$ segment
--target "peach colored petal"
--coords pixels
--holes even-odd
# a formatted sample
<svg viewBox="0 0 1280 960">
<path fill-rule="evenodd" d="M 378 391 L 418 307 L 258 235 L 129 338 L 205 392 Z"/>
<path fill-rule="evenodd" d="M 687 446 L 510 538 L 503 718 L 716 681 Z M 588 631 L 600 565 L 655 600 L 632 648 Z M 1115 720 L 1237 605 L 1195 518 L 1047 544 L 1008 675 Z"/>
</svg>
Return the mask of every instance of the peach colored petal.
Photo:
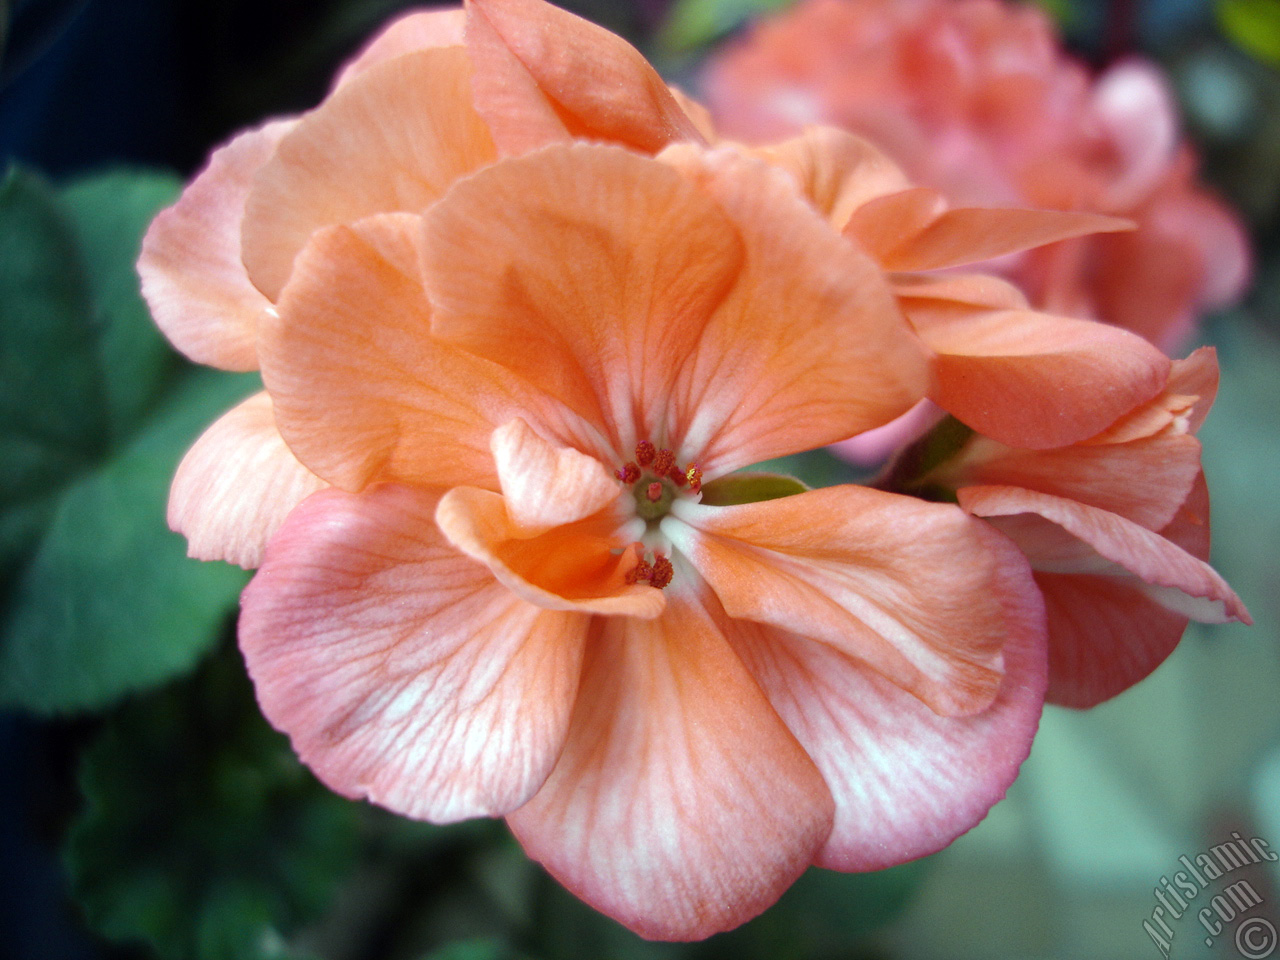
<svg viewBox="0 0 1280 960">
<path fill-rule="evenodd" d="M 661 614 L 665 603 L 662 591 L 644 584 L 627 584 L 626 575 L 637 563 L 635 552 L 627 548 L 636 538 L 636 532 L 625 525 L 628 511 L 607 509 L 596 515 L 531 537 L 512 520 L 502 495 L 470 487 L 457 487 L 447 493 L 440 503 L 435 519 L 446 537 L 457 549 L 486 565 L 498 580 L 526 601 L 546 609 L 652 618 Z"/>
<path fill-rule="evenodd" d="M 666 614 L 656 620 L 608 619 L 588 650 L 582 685 L 564 753 L 547 783 L 528 804 L 507 818 L 524 849 L 575 894 L 649 939 L 694 940 L 736 926 L 770 906 L 806 867 L 830 830 L 833 803 L 818 771 L 777 717 L 698 599 L 677 589 L 687 571 L 678 570 Z"/>
<path fill-rule="evenodd" d="M 640 438 L 662 443 L 674 375 L 742 269 L 743 245 L 732 224 L 712 201 L 666 166 L 611 146 L 557 146 L 495 165 L 462 182 L 426 215 L 423 259 L 430 296 L 438 310 L 431 326 L 436 334 L 527 377 L 608 433 L 616 450 L 629 452 Z"/>
<path fill-rule="evenodd" d="M 931 477 L 949 488 L 970 485 L 1014 486 L 1081 502 L 1124 517 L 1154 531 L 1169 523 L 1186 499 L 1200 471 L 1200 443 L 1186 434 L 1164 433 L 1118 444 L 1082 444 L 1046 450 L 1029 451 L 1011 448 L 985 437 L 975 437 L 960 455 Z"/>
<path fill-rule="evenodd" d="M 836 648 L 772 628 L 735 620 L 724 629 L 782 718 L 820 770 L 836 802 L 834 828 L 814 864 L 843 871 L 880 869 L 935 852 L 975 825 L 1004 794 L 1028 754 L 1039 720 L 1047 681 L 1043 606 L 1027 569 L 1013 544 L 992 542 L 993 550 L 1007 552 L 1002 594 L 1010 637 L 1003 648 L 1005 676 L 996 700 L 978 715 L 946 718 Z"/>
<path fill-rule="evenodd" d="M 898 271 L 932 270 L 971 264 L 1082 235 L 1133 230 L 1134 224 L 1130 221 L 1092 213 L 1049 210 L 1005 208 L 957 208 L 943 212 L 917 233 L 909 234 L 896 246 L 878 250 L 879 261 L 888 269 Z"/>
<path fill-rule="evenodd" d="M 927 306 L 935 311 L 946 304 L 955 304 L 957 308 L 978 307 L 994 310 L 1025 310 L 1029 305 L 1024 292 L 1014 285 L 997 277 L 980 274 L 922 274 L 898 273 L 891 277 L 891 284 L 909 316 L 914 308 Z"/>
<path fill-rule="evenodd" d="M 299 458 L 327 481 L 351 490 L 379 480 L 397 480 L 444 486 L 466 484 L 498 488 L 490 441 L 493 429 L 520 415 L 544 426 L 557 423 L 551 403 L 527 388 L 503 368 L 434 339 L 429 328 L 431 314 L 418 267 L 420 218 L 412 214 L 381 214 L 348 226 L 320 229 L 298 256 L 292 279 L 281 297 L 277 316 L 264 322 L 260 347 L 265 383 L 274 396 L 279 427 Z"/>
<path fill-rule="evenodd" d="M 390 22 L 350 61 L 341 69 L 334 84 L 335 90 L 374 65 L 406 54 L 428 49 L 463 45 L 465 18 L 464 10 L 460 5 L 456 7 L 411 11 Z"/>
<path fill-rule="evenodd" d="M 720 139 L 714 127 L 714 122 L 708 109 L 701 103 L 688 95 L 678 87 L 669 86 L 668 90 L 678 105 L 706 143 L 714 144 Z"/>
<path fill-rule="evenodd" d="M 1037 449 L 1068 445 L 1097 434 L 1123 414 L 1156 395 L 1166 383 L 1171 362 L 1150 344 L 1133 334 L 1102 324 L 1026 311 L 976 312 L 958 319 L 944 311 L 938 318 L 916 308 L 909 316 L 924 342 L 936 352 L 934 402 L 974 429 L 1010 446 Z"/>
<path fill-rule="evenodd" d="M 1035 577 L 1045 599 L 1050 640 L 1050 678 L 1047 699 L 1056 704 L 1079 709 L 1092 707 L 1113 697 L 1145 678 L 1169 656 L 1180 641 L 1189 618 L 1167 610 L 1143 594 L 1132 582 L 1109 576 L 1036 572 Z"/>
<path fill-rule="evenodd" d="M 674 146 L 661 157 L 698 183 L 735 222 L 746 247 L 745 265 L 728 297 L 702 332 L 695 354 L 686 358 L 678 374 L 673 405 L 684 457 L 701 459 L 704 475 L 713 476 L 758 461 L 821 446 L 884 424 L 905 412 L 923 397 L 927 384 L 924 350 L 905 324 L 881 273 L 872 262 L 838 237 L 809 206 L 799 200 L 785 174 L 729 149 L 707 151 Z"/>
<path fill-rule="evenodd" d="M 837 231 L 843 230 L 853 212 L 876 198 L 908 190 L 910 184 L 905 175 L 887 156 L 866 140 L 830 127 L 808 128 L 801 136 L 774 145 L 757 148 L 753 152 L 768 162 L 785 170 L 797 181 L 803 193 Z"/>
<path fill-rule="evenodd" d="M 431 519 L 440 492 L 386 485 L 356 495 L 332 489 L 316 495 L 291 515 L 270 546 L 262 568 L 244 593 L 239 638 L 263 713 L 278 728 L 290 735 L 296 753 L 331 789 L 350 797 L 367 799 L 405 815 L 441 822 L 505 813 L 521 804 L 541 786 L 561 752 L 576 691 L 589 617 L 531 606 L 497 583 L 484 568 L 447 546 Z"/>
<path fill-rule="evenodd" d="M 975 515 L 985 517 L 1014 540 L 1029 558 L 1033 569 L 1041 572 L 1098 574 L 1122 578 L 1166 609 L 1210 624 L 1233 620 L 1252 623 L 1245 607 L 1223 579 L 1209 566 L 1159 534 L 1109 512 L 1061 498 L 1012 487 L 966 487 L 957 492 L 961 507 Z"/>
<path fill-rule="evenodd" d="M 224 560 L 248 568 L 258 567 L 267 542 L 292 509 L 326 484 L 300 464 L 285 444 L 275 424 L 270 396 L 261 391 L 234 407 L 205 431 L 184 457 L 173 480 L 168 507 L 169 527 L 188 538 L 188 555 L 203 560 Z"/>
<path fill-rule="evenodd" d="M 841 231 L 844 236 L 856 242 L 882 265 L 891 259 L 893 252 L 908 239 L 915 236 L 938 217 L 945 207 L 945 199 L 934 190 L 921 187 L 912 187 L 872 198 L 854 210 Z"/>
<path fill-rule="evenodd" d="M 257 369 L 256 336 L 258 320 L 270 303 L 250 282 L 241 259 L 241 223 L 254 174 L 271 158 L 280 139 L 294 127 L 296 120 L 277 120 L 241 134 L 211 155 L 207 166 L 188 186 L 176 204 L 157 215 L 144 238 L 138 265 L 143 294 L 157 324 L 175 347 L 194 361 L 229 370 L 245 371 Z"/>
<path fill-rule="evenodd" d="M 647 153 L 655 153 L 673 141 L 703 142 L 700 132 L 644 57 L 623 39 L 605 29 L 540 0 L 468 0 L 466 39 L 476 69 L 475 100 L 503 154 L 517 154 L 568 137 L 610 141 Z"/>
<path fill-rule="evenodd" d="M 606 472 L 600 461 L 571 448 L 555 446 L 534 432 L 525 421 L 517 418 L 494 431 L 490 443 L 509 518 L 520 535 L 536 536 L 554 527 L 584 519 L 620 498 L 620 483 Z"/>
<path fill-rule="evenodd" d="M 1084 442 L 1091 444 L 1117 444 L 1152 436 L 1167 428 L 1179 433 L 1197 433 L 1217 396 L 1219 373 L 1214 347 L 1201 347 L 1184 360 L 1174 360 L 1164 390 L 1150 401 L 1125 415 L 1101 433 Z"/>
<path fill-rule="evenodd" d="M 409 54 L 374 65 L 346 83 L 281 140 L 273 157 L 258 172 L 244 210 L 243 257 L 251 280 L 267 297 L 276 299 L 289 277 L 294 258 L 314 231 L 326 225 L 348 223 L 371 214 L 397 211 L 418 212 L 436 201 L 455 179 L 492 161 L 496 157 L 488 131 L 470 105 L 470 65 L 462 48 L 440 48 Z"/>
<path fill-rule="evenodd" d="M 988 530 L 952 505 L 932 504 L 863 487 L 843 486 L 810 491 L 776 500 L 721 508 L 678 501 L 661 527 L 676 549 L 691 561 L 715 591 L 730 616 L 759 622 L 827 643 L 864 664 L 943 715 L 971 715 L 986 709 L 997 695 L 1003 676 L 1001 650 L 1010 637 L 1002 601 L 1008 579 L 1007 556 Z"/>
</svg>

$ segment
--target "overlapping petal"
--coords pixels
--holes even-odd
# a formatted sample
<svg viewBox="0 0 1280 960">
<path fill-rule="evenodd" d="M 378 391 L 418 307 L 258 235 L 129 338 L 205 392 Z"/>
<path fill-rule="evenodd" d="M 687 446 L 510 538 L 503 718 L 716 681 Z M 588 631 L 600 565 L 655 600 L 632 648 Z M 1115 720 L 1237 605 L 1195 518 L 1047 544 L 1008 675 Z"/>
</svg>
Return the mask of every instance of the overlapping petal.
<svg viewBox="0 0 1280 960">
<path fill-rule="evenodd" d="M 405 14 L 386 25 L 339 73 L 334 85 L 335 90 L 378 63 L 421 50 L 464 45 L 465 14 L 461 6 L 456 7 L 414 11 Z"/>
<path fill-rule="evenodd" d="M 384 484 L 356 495 L 336 490 L 320 492 L 295 511 L 271 544 L 265 563 L 244 594 L 239 637 L 263 712 L 274 725 L 289 734 L 299 756 L 331 788 L 347 796 L 365 798 L 403 814 L 439 822 L 504 813 L 519 806 L 542 785 L 563 746 L 577 685 L 589 619 L 586 615 L 531 606 L 496 581 L 484 567 L 449 547 L 432 520 L 440 492 Z"/>
<path fill-rule="evenodd" d="M 309 468 L 332 483 L 353 490 L 380 479 L 439 485 L 469 484 L 497 489 L 497 476 L 490 446 L 492 430 L 518 416 L 533 417 L 542 425 L 562 423 L 552 403 L 503 368 L 438 340 L 431 335 L 431 312 L 419 270 L 420 218 L 411 214 L 381 214 L 347 226 L 320 229 L 301 253 L 275 315 L 264 323 L 260 347 L 264 379 L 275 400 L 277 422 L 294 452 Z"/>
<path fill-rule="evenodd" d="M 169 527 L 187 537 L 189 555 L 203 560 L 224 560 L 250 569 L 259 566 L 267 542 L 292 509 L 326 484 L 298 462 L 286 445 L 277 428 L 269 395 L 261 391 L 232 409 L 207 429 L 183 458 L 172 483 L 168 511 Z"/>
<path fill-rule="evenodd" d="M 447 47 L 408 54 L 376 64 L 346 82 L 281 140 L 270 160 L 257 173 L 245 206 L 243 229 L 243 261 L 255 286 L 274 301 L 289 278 L 293 260 L 315 230 L 328 225 L 348 223 L 375 213 L 400 211 L 419 212 L 439 198 L 454 180 L 492 161 L 496 156 L 489 132 L 471 105 L 470 86 L 471 68 L 463 48 Z"/>
<path fill-rule="evenodd" d="M 1024 561 L 992 546 L 990 532 L 953 506 L 927 503 L 862 487 L 844 486 L 814 490 L 773 501 L 718 507 L 679 502 L 661 527 L 676 548 L 699 569 L 731 617 L 758 622 L 824 642 L 862 663 L 923 702 L 936 713 L 949 716 L 974 714 L 988 708 L 997 695 L 1004 675 L 1001 652 L 1010 635 L 1003 599 L 1006 583 Z"/>
<path fill-rule="evenodd" d="M 575 894 L 647 938 L 696 940 L 740 924 L 769 906 L 805 869 L 830 833 L 833 801 L 817 769 L 769 705 L 692 588 L 692 571 L 677 570 L 664 615 L 657 619 L 609 618 L 590 643 L 568 742 L 553 773 L 534 799 L 507 819 L 525 849 Z"/>
<path fill-rule="evenodd" d="M 468 0 L 466 38 L 470 56 L 476 65 L 475 100 L 504 155 L 517 154 L 560 140 L 575 138 L 610 141 L 651 154 L 676 141 L 702 142 L 702 135 L 659 76 L 639 52 L 617 35 L 541 0 Z"/>
<path fill-rule="evenodd" d="M 276 120 L 241 134 L 211 155 L 207 167 L 190 183 L 176 204 L 159 214 L 146 233 L 138 263 L 143 292 L 156 323 L 175 346 L 194 361 L 230 370 L 245 371 L 257 368 L 256 343 L 257 324 L 270 303 L 250 281 L 241 259 L 241 222 L 255 173 L 270 159 L 282 137 L 295 127 L 295 120 Z"/>
</svg>

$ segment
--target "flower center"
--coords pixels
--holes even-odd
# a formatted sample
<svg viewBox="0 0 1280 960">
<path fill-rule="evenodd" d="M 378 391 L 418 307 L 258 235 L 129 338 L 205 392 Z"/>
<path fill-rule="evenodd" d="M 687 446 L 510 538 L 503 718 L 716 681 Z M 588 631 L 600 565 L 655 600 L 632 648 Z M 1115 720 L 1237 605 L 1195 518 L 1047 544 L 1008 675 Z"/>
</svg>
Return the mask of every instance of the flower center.
<svg viewBox="0 0 1280 960">
<path fill-rule="evenodd" d="M 702 473 L 698 463 L 692 463 L 681 469 L 676 464 L 675 454 L 670 449 L 658 448 L 649 440 L 641 440 L 635 448 L 635 459 L 626 463 L 615 475 L 623 483 L 631 486 L 636 506 L 636 515 L 645 521 L 653 532 L 657 521 L 666 515 L 677 496 L 688 494 L 695 495 L 701 492 Z M 674 572 L 671 561 L 658 550 L 647 551 L 644 543 L 637 542 L 634 546 L 637 552 L 638 564 L 628 573 L 627 580 L 631 583 L 644 582 L 660 589 L 670 583 Z"/>
</svg>

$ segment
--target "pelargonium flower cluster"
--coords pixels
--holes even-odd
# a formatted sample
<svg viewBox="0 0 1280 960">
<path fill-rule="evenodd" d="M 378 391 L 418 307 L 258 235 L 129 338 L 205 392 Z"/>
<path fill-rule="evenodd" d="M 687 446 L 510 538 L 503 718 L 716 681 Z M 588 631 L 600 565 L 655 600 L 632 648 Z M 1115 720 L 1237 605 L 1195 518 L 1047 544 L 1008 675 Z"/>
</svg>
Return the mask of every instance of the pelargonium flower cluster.
<svg viewBox="0 0 1280 960">
<path fill-rule="evenodd" d="M 822 128 L 762 149 L 719 141 L 704 110 L 666 84 L 624 40 L 538 0 L 472 0 L 465 9 L 412 14 L 392 24 L 344 71 L 320 107 L 242 134 L 222 149 L 148 233 L 139 267 L 156 322 L 191 359 L 232 370 L 260 369 L 265 388 L 217 421 L 187 454 L 174 481 L 169 516 L 196 556 L 259 568 L 243 599 L 240 641 L 264 713 L 332 790 L 435 822 L 504 815 L 523 847 L 578 896 L 647 937 L 690 940 L 735 926 L 769 906 L 807 866 L 871 870 L 935 852 L 979 821 L 1005 791 L 1029 751 L 1047 690 L 1063 703 L 1094 703 L 1135 682 L 1170 651 L 1188 615 L 1216 621 L 1248 614 L 1206 562 L 1207 502 L 1193 433 L 1211 402 L 1217 367 L 1207 352 L 1176 365 L 1140 337 L 1110 326 L 1038 313 L 1010 283 L 956 268 L 1070 237 L 1129 226 L 1099 214 L 962 206 L 913 183 L 874 145 Z M 867 432 L 894 420 L 928 396 L 950 419 L 876 485 L 819 488 L 743 468 Z M 1159 609 L 1159 626 L 1130 638 L 1121 621 Z"/>
</svg>

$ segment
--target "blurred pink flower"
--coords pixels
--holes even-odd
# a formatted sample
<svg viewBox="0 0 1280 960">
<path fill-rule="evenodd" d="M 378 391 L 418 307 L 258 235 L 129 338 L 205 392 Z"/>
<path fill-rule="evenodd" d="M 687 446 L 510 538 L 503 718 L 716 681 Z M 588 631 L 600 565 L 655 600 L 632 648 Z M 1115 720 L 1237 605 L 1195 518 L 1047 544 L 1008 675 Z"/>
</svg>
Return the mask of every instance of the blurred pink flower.
<svg viewBox="0 0 1280 960">
<path fill-rule="evenodd" d="M 1249 254 L 1244 232 L 1232 213 L 1197 183 L 1191 150 L 1178 142 L 1176 106 L 1158 68 L 1136 59 L 1118 63 L 1094 81 L 1082 65 L 1063 53 L 1047 16 L 1030 6 L 984 0 L 805 0 L 789 12 L 765 22 L 712 58 L 703 78 L 704 93 L 721 132 L 753 142 L 777 139 L 811 124 L 833 124 L 869 137 L 904 167 L 914 181 L 941 189 L 954 204 L 983 206 L 1009 205 L 1101 212 L 1137 220 L 1136 232 L 1070 240 L 999 261 L 992 266 L 1018 284 L 1039 309 L 1105 321 L 1135 331 L 1168 351 L 1186 342 L 1200 313 L 1229 303 L 1240 295 L 1248 278 Z"/>
</svg>

